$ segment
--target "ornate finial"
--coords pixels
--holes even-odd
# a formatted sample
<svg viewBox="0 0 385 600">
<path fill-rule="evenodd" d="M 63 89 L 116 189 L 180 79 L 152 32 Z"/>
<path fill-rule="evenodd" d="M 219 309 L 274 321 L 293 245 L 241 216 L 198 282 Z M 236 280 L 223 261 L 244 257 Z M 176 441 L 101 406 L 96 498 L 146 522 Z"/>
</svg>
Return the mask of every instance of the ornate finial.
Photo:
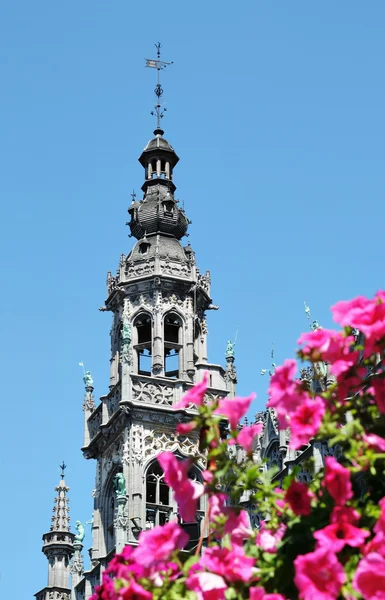
<svg viewBox="0 0 385 600">
<path fill-rule="evenodd" d="M 157 102 L 155 106 L 155 110 L 150 112 L 152 116 L 156 115 L 157 119 L 157 126 L 156 133 L 163 133 L 160 127 L 160 122 L 168 108 L 162 108 L 161 102 L 161 98 L 163 94 L 163 89 L 160 82 L 160 71 L 165 69 L 169 65 L 174 63 L 170 62 L 167 62 L 160 60 L 160 53 L 161 45 L 159 41 L 155 46 L 157 50 L 157 59 L 146 59 L 146 67 L 156 68 L 158 73 L 157 84 L 155 88 L 155 94 L 157 98 Z"/>
<path fill-rule="evenodd" d="M 130 195 L 132 198 L 132 203 L 134 203 L 135 202 L 136 194 L 135 190 L 133 189 L 132 193 Z"/>
<path fill-rule="evenodd" d="M 69 510 L 67 494 L 69 488 L 64 481 L 65 470 L 67 466 L 64 461 L 59 466 L 61 470 L 61 480 L 59 484 L 55 489 L 57 494 L 54 500 L 53 516 L 51 520 L 52 522 L 50 529 L 52 531 L 70 531 L 69 524 L 70 519 L 69 514 Z"/>
<path fill-rule="evenodd" d="M 272 344 L 271 354 L 272 364 L 270 369 L 261 369 L 261 375 L 266 375 L 264 374 L 268 373 L 270 377 L 274 374 L 276 369 L 276 365 L 274 361 L 274 344 Z"/>
</svg>

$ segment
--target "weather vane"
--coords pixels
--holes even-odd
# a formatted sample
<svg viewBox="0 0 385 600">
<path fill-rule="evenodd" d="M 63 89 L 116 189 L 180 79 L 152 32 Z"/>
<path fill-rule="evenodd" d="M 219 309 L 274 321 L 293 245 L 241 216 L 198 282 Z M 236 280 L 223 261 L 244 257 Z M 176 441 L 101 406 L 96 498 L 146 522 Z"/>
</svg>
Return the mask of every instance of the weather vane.
<svg viewBox="0 0 385 600">
<path fill-rule="evenodd" d="M 60 466 L 59 464 L 59 468 L 60 468 L 62 472 L 61 473 L 61 477 L 64 478 L 64 472 L 67 467 L 67 465 L 65 465 L 64 460 Z"/>
<path fill-rule="evenodd" d="M 276 369 L 276 365 L 274 361 L 274 344 L 272 344 L 271 354 L 272 364 L 271 368 L 269 369 L 261 369 L 261 375 L 266 375 L 264 374 L 268 373 L 270 377 L 274 374 Z"/>
<path fill-rule="evenodd" d="M 157 50 L 157 59 L 146 59 L 146 67 L 154 68 L 157 69 L 157 84 L 154 91 L 157 98 L 157 102 L 155 106 L 155 110 L 151 111 L 151 115 L 155 116 L 156 114 L 157 120 L 157 129 L 160 129 L 160 122 L 168 108 L 162 108 L 161 102 L 161 98 L 163 94 L 163 89 L 160 82 L 160 71 L 164 69 L 169 65 L 174 63 L 160 60 L 161 52 L 160 54 L 161 45 L 159 41 L 155 46 Z"/>
</svg>

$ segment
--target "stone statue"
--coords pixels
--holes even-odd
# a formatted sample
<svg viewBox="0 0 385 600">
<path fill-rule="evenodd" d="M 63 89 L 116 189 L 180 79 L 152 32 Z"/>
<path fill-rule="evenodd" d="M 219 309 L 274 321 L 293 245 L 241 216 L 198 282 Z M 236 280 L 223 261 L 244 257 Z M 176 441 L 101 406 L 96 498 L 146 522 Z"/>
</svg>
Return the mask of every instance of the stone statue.
<svg viewBox="0 0 385 600">
<path fill-rule="evenodd" d="M 235 342 L 231 342 L 231 340 L 228 340 L 225 353 L 225 357 L 228 358 L 233 358 L 235 353 L 234 346 L 235 348 Z"/>
<path fill-rule="evenodd" d="M 84 375 L 83 380 L 86 388 L 87 387 L 93 387 L 93 384 L 94 382 L 90 371 L 86 371 Z"/>
<path fill-rule="evenodd" d="M 122 340 L 124 344 L 129 344 L 131 341 L 131 328 L 129 323 L 127 319 L 123 317 Z"/>
<path fill-rule="evenodd" d="M 120 472 L 115 475 L 115 476 L 113 480 L 114 486 L 115 491 L 118 498 L 122 498 L 126 496 L 126 481 L 124 475 Z"/>
<path fill-rule="evenodd" d="M 74 542 L 77 543 L 82 543 L 84 539 L 85 535 L 85 530 L 84 525 L 80 522 L 82 521 L 77 520 L 76 523 L 75 528 L 78 533 L 75 535 Z"/>
</svg>

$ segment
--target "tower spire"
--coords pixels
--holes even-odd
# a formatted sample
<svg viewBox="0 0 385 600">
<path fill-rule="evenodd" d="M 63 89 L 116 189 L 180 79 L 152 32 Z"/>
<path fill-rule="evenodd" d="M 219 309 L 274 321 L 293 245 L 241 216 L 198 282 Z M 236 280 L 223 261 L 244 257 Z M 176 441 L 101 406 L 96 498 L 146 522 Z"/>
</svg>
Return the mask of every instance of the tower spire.
<svg viewBox="0 0 385 600">
<path fill-rule="evenodd" d="M 35 595 L 37 600 L 47 600 L 57 593 L 57 597 L 70 598 L 69 576 L 70 572 L 69 567 L 70 560 L 74 552 L 74 534 L 70 532 L 69 501 L 67 495 L 69 488 L 66 484 L 64 478 L 64 473 L 66 466 L 64 462 L 60 465 L 61 473 L 61 478 L 58 486 L 55 487 L 56 495 L 54 501 L 53 513 L 51 527 L 48 533 L 43 534 L 43 545 L 42 550 L 49 562 L 48 579 L 48 585 Z"/>
<path fill-rule="evenodd" d="M 154 91 L 157 99 L 156 103 L 154 107 L 155 110 L 151 111 L 151 115 L 156 116 L 157 120 L 157 128 L 154 133 L 162 135 L 164 133 L 160 126 L 161 120 L 168 108 L 162 108 L 161 100 L 163 93 L 163 89 L 161 85 L 160 78 L 160 72 L 165 69 L 168 65 L 173 64 L 172 62 L 161 61 L 161 53 L 160 51 L 161 47 L 161 43 L 159 42 L 155 44 L 157 52 L 157 59 L 146 59 L 146 67 L 154 68 L 157 69 L 157 84 Z"/>
<path fill-rule="evenodd" d="M 67 466 L 64 462 L 60 465 L 61 473 L 61 479 L 59 485 L 55 489 L 57 494 L 54 500 L 54 504 L 51 528 L 49 529 L 52 531 L 59 531 L 61 532 L 70 530 L 69 523 L 70 519 L 69 512 L 69 502 L 67 494 L 70 488 L 66 486 L 64 478 L 64 472 Z"/>
</svg>

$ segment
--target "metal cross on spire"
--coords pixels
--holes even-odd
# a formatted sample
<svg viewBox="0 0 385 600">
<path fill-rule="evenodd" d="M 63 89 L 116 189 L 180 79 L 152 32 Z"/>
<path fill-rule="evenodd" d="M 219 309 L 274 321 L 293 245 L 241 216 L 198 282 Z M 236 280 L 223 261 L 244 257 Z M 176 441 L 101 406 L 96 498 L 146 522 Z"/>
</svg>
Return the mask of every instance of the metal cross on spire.
<svg viewBox="0 0 385 600">
<path fill-rule="evenodd" d="M 159 41 L 155 46 L 157 50 L 157 59 L 146 59 L 146 67 L 154 68 L 157 69 L 157 84 L 154 91 L 157 98 L 157 102 L 155 106 L 155 110 L 151 111 L 151 115 L 155 116 L 156 114 L 157 120 L 157 129 L 160 129 L 160 122 L 168 108 L 162 108 L 161 102 L 161 98 L 163 94 L 163 89 L 160 82 L 160 71 L 165 69 L 168 65 L 173 64 L 172 62 L 168 62 L 160 60 L 161 52 L 160 54 L 161 45 Z"/>
<path fill-rule="evenodd" d="M 61 468 L 61 476 L 64 480 L 64 477 L 65 473 L 64 472 L 67 467 L 67 465 L 65 465 L 64 460 L 61 465 L 59 465 L 60 470 Z"/>
</svg>

